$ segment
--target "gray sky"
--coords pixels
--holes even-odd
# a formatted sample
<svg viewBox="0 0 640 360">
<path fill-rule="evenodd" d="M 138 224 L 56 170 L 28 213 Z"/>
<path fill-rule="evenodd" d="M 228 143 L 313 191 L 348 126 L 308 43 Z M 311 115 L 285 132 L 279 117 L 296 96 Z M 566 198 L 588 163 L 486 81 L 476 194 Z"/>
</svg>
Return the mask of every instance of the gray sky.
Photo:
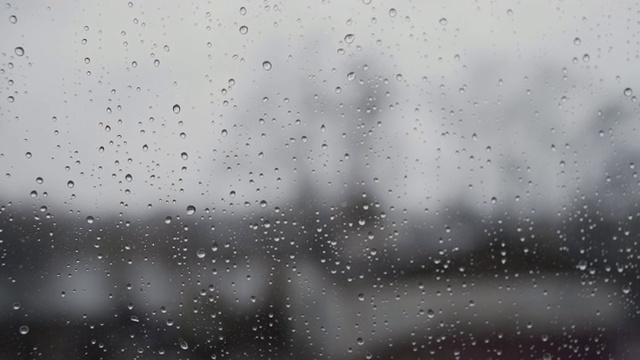
<svg viewBox="0 0 640 360">
<path fill-rule="evenodd" d="M 88 4 L 45 2 L 13 3 L 0 9 L 0 79 L 0 165 L 4 169 L 0 182 L 1 201 L 97 213 L 117 211 L 125 204 L 133 210 L 173 203 L 179 210 L 191 205 L 242 212 L 259 210 L 262 199 L 271 207 L 293 201 L 308 178 L 317 196 L 332 203 L 345 195 L 344 183 L 364 182 L 382 203 L 412 210 L 436 209 L 456 200 L 492 212 L 491 198 L 509 208 L 517 195 L 527 207 L 553 212 L 572 198 L 603 181 L 605 160 L 622 148 L 635 149 L 636 129 L 621 118 L 597 127 L 597 111 L 610 103 L 635 115 L 636 104 L 622 92 L 637 83 L 637 15 L 623 2 L 385 2 L 262 2 L 244 3 L 106 2 Z M 382 89 L 376 96 L 375 123 L 368 123 L 366 89 Z"/>
</svg>

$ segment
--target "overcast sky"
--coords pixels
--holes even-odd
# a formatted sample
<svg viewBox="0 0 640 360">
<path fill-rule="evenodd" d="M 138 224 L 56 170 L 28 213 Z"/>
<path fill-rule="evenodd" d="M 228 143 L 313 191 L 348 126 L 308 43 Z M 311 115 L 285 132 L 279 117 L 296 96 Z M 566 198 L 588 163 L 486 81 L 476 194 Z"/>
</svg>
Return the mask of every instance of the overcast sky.
<svg viewBox="0 0 640 360">
<path fill-rule="evenodd" d="M 293 202 L 301 189 L 332 203 L 363 188 L 383 204 L 412 210 L 435 209 L 459 201 L 491 212 L 492 200 L 509 208 L 517 197 L 526 207 L 555 212 L 578 193 L 595 189 L 605 178 L 607 159 L 636 149 L 637 132 L 630 119 L 638 118 L 631 94 L 623 92 L 638 83 L 638 11 L 628 2 L 436 2 L 355 1 L 316 2 L 186 3 L 172 1 L 75 3 L 43 2 L 9 3 L 0 10 L 0 93 L 0 202 L 98 213 L 118 211 L 125 204 L 132 210 L 167 205 L 243 212 L 260 210 L 263 199 L 269 208 Z"/>
</svg>

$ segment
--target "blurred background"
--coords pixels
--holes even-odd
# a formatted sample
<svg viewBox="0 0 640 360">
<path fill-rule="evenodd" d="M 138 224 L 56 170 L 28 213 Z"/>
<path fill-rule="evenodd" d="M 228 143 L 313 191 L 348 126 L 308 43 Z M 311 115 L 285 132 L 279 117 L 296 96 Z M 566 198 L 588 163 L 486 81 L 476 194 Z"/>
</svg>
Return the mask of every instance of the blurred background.
<svg viewBox="0 0 640 360">
<path fill-rule="evenodd" d="M 109 1 L 90 3 L 41 1 L 4 3 L 0 9 L 0 308 L 0 359 L 640 359 L 640 313 L 638 278 L 640 124 L 637 104 L 640 8 L 633 2 L 406 2 L 355 0 L 351 1 L 231 2 Z"/>
</svg>

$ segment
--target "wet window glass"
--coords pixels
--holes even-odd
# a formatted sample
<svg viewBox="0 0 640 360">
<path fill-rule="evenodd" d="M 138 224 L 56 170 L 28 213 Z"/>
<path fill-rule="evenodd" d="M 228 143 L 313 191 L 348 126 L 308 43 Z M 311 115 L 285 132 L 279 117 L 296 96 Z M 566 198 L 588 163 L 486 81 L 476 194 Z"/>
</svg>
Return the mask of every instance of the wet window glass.
<svg viewBox="0 0 640 360">
<path fill-rule="evenodd" d="M 640 213 L 640 124 L 638 115 L 640 7 L 634 2 L 476 2 L 355 0 L 351 1 L 257 1 L 237 2 L 111 1 L 84 3 L 9 1 L 0 5 L 0 315 L 1 359 L 640 359 L 640 314 L 638 284 Z"/>
</svg>

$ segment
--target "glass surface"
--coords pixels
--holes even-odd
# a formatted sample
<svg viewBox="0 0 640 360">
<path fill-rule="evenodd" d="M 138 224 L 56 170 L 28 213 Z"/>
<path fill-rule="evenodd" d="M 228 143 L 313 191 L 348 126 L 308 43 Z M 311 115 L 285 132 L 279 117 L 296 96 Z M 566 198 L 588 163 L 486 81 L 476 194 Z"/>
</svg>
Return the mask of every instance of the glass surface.
<svg viewBox="0 0 640 360">
<path fill-rule="evenodd" d="M 480 2 L 356 0 L 352 1 L 224 2 L 135 1 L 71 2 L 3 2 L 0 11 L 0 359 L 640 359 L 640 316 L 638 281 L 640 126 L 636 93 L 640 91 L 640 6 L 632 1 Z"/>
</svg>

